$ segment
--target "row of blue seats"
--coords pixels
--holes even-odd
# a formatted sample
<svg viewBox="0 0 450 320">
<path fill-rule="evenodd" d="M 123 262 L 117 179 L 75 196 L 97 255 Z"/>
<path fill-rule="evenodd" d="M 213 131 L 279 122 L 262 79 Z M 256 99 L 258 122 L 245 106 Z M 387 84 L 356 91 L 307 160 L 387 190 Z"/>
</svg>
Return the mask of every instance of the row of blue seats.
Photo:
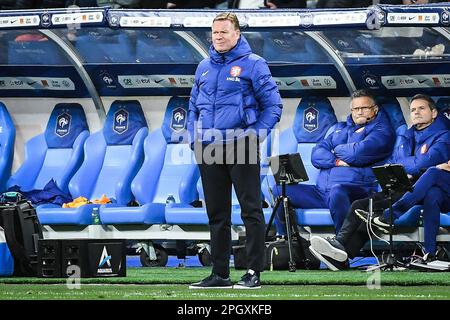
<svg viewBox="0 0 450 320">
<path fill-rule="evenodd" d="M 100 206 L 100 216 L 103 224 L 208 224 L 205 208 L 192 205 L 197 199 L 204 199 L 197 167 L 189 146 L 176 138 L 185 130 L 188 102 L 188 98 L 172 97 L 168 104 L 162 127 L 148 134 L 147 123 L 138 101 L 115 101 L 110 108 L 103 129 L 99 132 L 89 135 L 85 114 L 81 106 L 77 104 L 59 104 L 54 108 L 44 133 L 27 142 L 25 162 L 4 186 L 20 185 L 24 190 L 41 189 L 52 177 L 63 191 L 69 191 L 73 197 L 83 196 L 92 199 L 105 194 L 116 199 L 117 203 Z M 311 150 L 333 127 L 337 120 L 328 98 L 303 98 L 298 107 L 292 126 L 280 134 L 279 154 L 297 152 L 301 154 L 310 179 L 308 183 L 315 183 L 318 170 L 311 165 L 310 156 Z M 64 209 L 54 205 L 43 205 L 36 208 L 42 224 L 86 225 L 91 223 L 91 212 L 95 204 L 72 209 Z M 328 209 L 299 209 L 297 220 L 300 225 L 310 225 L 333 226 Z M 407 129 L 401 109 L 396 99 L 384 99 L 379 102 L 388 113 L 398 134 Z M 234 193 L 232 223 L 241 225 L 239 204 Z M 8 116 L 6 108 L 2 104 L 1 113 L 3 128 L 8 125 L 13 129 L 12 121 L 4 121 Z M 265 196 L 270 201 L 268 186 L 272 183 L 269 176 L 263 176 Z M 441 99 L 438 104 L 443 111 L 448 109 L 449 99 Z M 175 204 L 165 205 L 169 195 L 175 196 Z M 134 199 L 140 204 L 138 208 L 125 206 Z M 266 142 L 262 154 L 267 156 L 272 153 Z M 272 209 L 267 208 L 264 211 L 267 223 Z M 443 215 L 443 225 L 450 225 L 450 221 Z M 9 143 L 1 143 L 3 150 Z M 267 166 L 264 155 L 262 164 Z M 2 141 L 5 135 L 2 129 Z"/>
</svg>

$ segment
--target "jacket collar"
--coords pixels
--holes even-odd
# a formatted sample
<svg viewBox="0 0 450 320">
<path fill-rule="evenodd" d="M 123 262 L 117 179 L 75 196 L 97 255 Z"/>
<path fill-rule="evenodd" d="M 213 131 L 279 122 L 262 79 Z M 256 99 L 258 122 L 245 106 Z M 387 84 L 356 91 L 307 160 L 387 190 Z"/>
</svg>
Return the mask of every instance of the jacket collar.
<svg viewBox="0 0 450 320">
<path fill-rule="evenodd" d="M 246 39 L 241 35 L 235 47 L 229 51 L 224 53 L 218 53 L 211 44 L 209 51 L 210 57 L 213 62 L 217 64 L 227 64 L 235 60 L 252 53 L 251 49 Z"/>
<path fill-rule="evenodd" d="M 441 131 L 448 131 L 446 122 L 444 121 L 448 121 L 440 114 L 439 114 L 432 124 L 422 130 L 416 130 L 414 126 L 409 129 L 414 135 L 414 139 L 415 137 L 416 144 L 420 144 L 426 141 L 427 139 Z"/>
</svg>

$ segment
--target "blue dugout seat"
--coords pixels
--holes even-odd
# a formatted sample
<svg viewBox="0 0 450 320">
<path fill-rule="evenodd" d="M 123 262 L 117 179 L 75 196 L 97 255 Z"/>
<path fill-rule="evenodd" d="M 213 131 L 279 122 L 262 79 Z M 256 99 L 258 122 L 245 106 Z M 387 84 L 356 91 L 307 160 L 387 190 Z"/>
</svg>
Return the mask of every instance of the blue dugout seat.
<svg viewBox="0 0 450 320">
<path fill-rule="evenodd" d="M 134 199 L 131 190 L 131 183 L 144 160 L 143 144 L 148 132 L 147 123 L 139 101 L 131 100 L 129 101 L 114 101 L 109 110 L 102 130 L 93 134 L 86 140 L 84 148 L 85 158 L 81 166 L 69 183 L 69 190 L 73 198 L 82 196 L 91 200 L 101 198 L 102 194 L 115 199 L 116 204 L 124 206 Z M 91 213 L 96 204 L 90 204 L 75 208 L 63 208 L 52 205 L 42 205 L 37 208 L 38 217 L 42 224 L 77 225 L 87 225 L 91 223 Z"/>
<path fill-rule="evenodd" d="M 15 185 L 26 191 L 41 189 L 53 178 L 59 188 L 66 193 L 68 193 L 68 185 L 70 180 L 78 169 L 83 161 L 83 147 L 85 142 L 89 135 L 89 130 L 84 111 L 81 105 L 77 103 L 59 103 L 54 108 L 49 119 L 44 133 L 38 135 L 29 140 L 25 146 L 25 160 L 17 171 L 12 175 L 7 184 L 9 188 Z"/>
<path fill-rule="evenodd" d="M 450 97 L 441 97 L 437 100 L 436 105 L 439 111 L 446 111 L 450 112 Z"/>
<path fill-rule="evenodd" d="M 404 134 L 408 128 L 400 105 L 396 98 L 386 97 L 380 97 L 376 99 L 379 107 L 384 109 L 387 113 L 389 117 L 391 124 L 395 131 L 397 137 L 404 135 Z M 401 140 L 397 138 L 396 144 Z"/>
<path fill-rule="evenodd" d="M 205 206 L 199 207 L 191 205 L 181 204 L 175 204 L 167 207 L 165 211 L 165 218 L 167 224 L 180 225 L 208 225 L 209 222 Z M 198 193 L 199 200 L 204 200 L 204 196 L 202 184 L 201 179 L 197 179 L 196 189 Z M 237 200 L 233 191 L 233 197 L 232 201 L 233 205 L 237 205 Z"/>
<path fill-rule="evenodd" d="M 8 111 L 5 105 L 0 101 L 0 192 L 4 192 L 6 189 L 7 181 L 10 177 L 12 164 L 14 155 L 14 148 L 15 136 L 16 132 L 14 124 Z"/>
<path fill-rule="evenodd" d="M 205 207 L 195 207 L 191 205 L 181 204 L 176 204 L 167 207 L 165 215 L 167 224 L 184 225 L 208 225 L 209 222 Z M 270 154 L 270 147 L 272 135 L 269 135 L 261 144 L 260 148 L 261 162 L 261 181 L 263 182 L 267 172 L 268 162 L 268 157 Z M 241 211 L 238 199 L 233 186 L 232 191 L 232 204 L 231 221 L 232 225 L 242 225 L 244 224 L 241 217 Z M 196 187 L 198 194 L 198 200 L 204 200 L 204 195 L 202 183 L 198 173 Z M 266 223 L 269 221 L 271 212 L 270 207 L 263 210 Z M 269 200 L 261 199 L 264 201 L 269 202 Z"/>
<path fill-rule="evenodd" d="M 448 124 L 449 130 L 450 128 L 450 98 L 448 97 L 442 97 L 438 99 L 436 103 L 438 109 L 441 114 L 446 117 L 449 121 L 447 122 Z"/>
<path fill-rule="evenodd" d="M 394 225 L 397 227 L 419 227 L 421 218 L 421 212 L 424 206 L 420 205 L 415 205 L 410 209 L 406 212 L 399 218 L 394 221 Z M 450 212 L 446 213 L 440 213 L 440 226 L 448 228 L 450 227 Z"/>
<path fill-rule="evenodd" d="M 139 207 L 128 207 L 113 205 L 105 205 L 100 208 L 100 217 L 103 224 L 160 224 L 166 222 L 165 216 L 166 202 L 171 194 L 176 202 L 169 205 L 173 209 L 186 206 L 198 199 L 196 184 L 199 178 L 199 172 L 191 149 L 188 142 L 186 129 L 189 98 L 172 97 L 167 106 L 162 126 L 149 134 L 144 143 L 145 161 L 131 184 L 131 188 L 136 200 L 140 205 Z"/>
</svg>

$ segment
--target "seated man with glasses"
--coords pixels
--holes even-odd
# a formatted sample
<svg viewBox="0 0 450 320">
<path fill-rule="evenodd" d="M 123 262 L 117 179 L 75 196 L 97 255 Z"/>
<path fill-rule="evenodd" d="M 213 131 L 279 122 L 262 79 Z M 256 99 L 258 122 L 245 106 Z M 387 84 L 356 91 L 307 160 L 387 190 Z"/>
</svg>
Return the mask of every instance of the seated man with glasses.
<svg viewBox="0 0 450 320">
<path fill-rule="evenodd" d="M 336 234 L 338 233 L 353 201 L 366 197 L 377 188 L 376 179 L 372 172 L 371 167 L 385 161 L 391 154 L 395 140 L 395 134 L 387 114 L 376 105 L 374 97 L 367 90 L 358 90 L 351 95 L 351 114 L 347 117 L 347 121 L 338 123 L 332 133 L 313 148 L 311 156 L 312 164 L 320 171 L 315 185 L 300 184 L 287 186 L 286 193 L 289 197 L 291 206 L 295 208 L 329 208 L 334 223 Z M 275 222 L 278 234 L 285 234 L 283 209 L 279 208 Z M 278 186 L 274 191 L 274 196 L 281 195 L 281 187 Z"/>
<path fill-rule="evenodd" d="M 424 184 L 424 178 L 420 184 L 418 178 L 430 167 L 442 164 L 450 159 L 450 132 L 447 128 L 445 116 L 439 115 L 434 101 L 428 96 L 423 94 L 417 94 L 410 101 L 410 114 L 412 127 L 407 130 L 387 163 L 394 163 L 403 165 L 405 170 L 412 182 L 417 181 L 419 186 Z M 366 224 L 369 217 L 369 199 L 373 199 L 373 211 L 377 216 L 372 221 L 373 226 L 386 229 L 389 225 L 386 220 L 386 215 L 382 215 L 389 205 L 384 192 L 378 192 L 367 198 L 358 200 L 353 203 L 340 231 L 335 238 L 323 238 L 316 236 L 311 237 L 310 251 L 320 260 L 326 264 L 329 269 L 334 270 L 342 269 L 347 264 L 348 258 L 355 258 L 369 238 Z M 395 192 L 391 198 L 394 203 L 403 196 L 405 192 Z M 412 202 L 406 202 L 407 206 L 402 206 L 402 210 L 406 210 Z M 435 236 L 435 231 L 429 231 L 427 235 Z M 447 179 L 445 173 L 441 172 L 442 179 Z M 436 221 L 433 225 L 428 231 L 436 227 Z M 428 187 L 418 187 L 419 191 Z M 423 217 L 431 215 L 426 213 Z M 405 204 L 403 200 L 399 204 Z M 433 247 L 429 246 L 431 252 Z"/>
</svg>

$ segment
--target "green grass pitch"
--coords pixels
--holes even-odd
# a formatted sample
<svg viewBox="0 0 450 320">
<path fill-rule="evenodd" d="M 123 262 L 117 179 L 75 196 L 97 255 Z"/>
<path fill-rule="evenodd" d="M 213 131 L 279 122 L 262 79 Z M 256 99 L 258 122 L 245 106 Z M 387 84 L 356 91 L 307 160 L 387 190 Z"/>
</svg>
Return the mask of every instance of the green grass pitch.
<svg viewBox="0 0 450 320">
<path fill-rule="evenodd" d="M 205 277 L 210 273 L 211 268 L 128 268 L 127 277 L 119 278 L 99 278 L 81 279 L 78 290 L 76 281 L 64 279 L 24 278 L 0 278 L 0 300 L 167 300 L 450 300 L 450 273 L 431 273 L 407 271 L 385 271 L 378 273 L 368 273 L 357 270 L 334 272 L 323 270 L 312 271 L 306 270 L 298 270 L 292 273 L 285 271 L 267 271 L 262 274 L 262 290 L 194 290 L 188 289 L 188 285 Z M 237 281 L 244 272 L 232 270 L 231 277 L 233 281 Z"/>
</svg>

